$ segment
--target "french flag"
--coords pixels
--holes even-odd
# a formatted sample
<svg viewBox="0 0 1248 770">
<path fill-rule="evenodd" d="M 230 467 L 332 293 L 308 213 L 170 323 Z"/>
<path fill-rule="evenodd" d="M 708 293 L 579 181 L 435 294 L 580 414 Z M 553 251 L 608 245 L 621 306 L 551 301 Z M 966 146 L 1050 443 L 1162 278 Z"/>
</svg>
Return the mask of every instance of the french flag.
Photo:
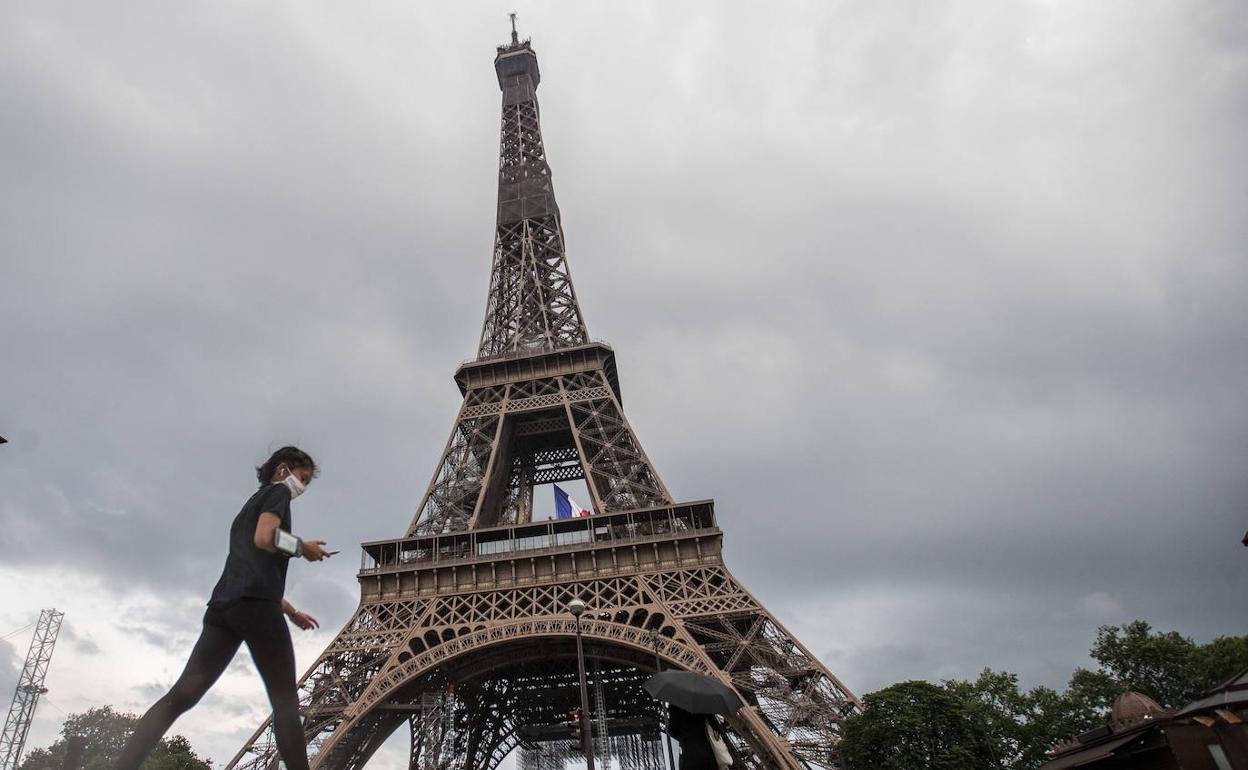
<svg viewBox="0 0 1248 770">
<path fill-rule="evenodd" d="M 554 491 L 556 506 L 556 518 L 561 519 L 577 517 L 586 517 L 590 515 L 589 511 L 581 507 L 573 500 L 558 485 L 554 485 Z"/>
</svg>

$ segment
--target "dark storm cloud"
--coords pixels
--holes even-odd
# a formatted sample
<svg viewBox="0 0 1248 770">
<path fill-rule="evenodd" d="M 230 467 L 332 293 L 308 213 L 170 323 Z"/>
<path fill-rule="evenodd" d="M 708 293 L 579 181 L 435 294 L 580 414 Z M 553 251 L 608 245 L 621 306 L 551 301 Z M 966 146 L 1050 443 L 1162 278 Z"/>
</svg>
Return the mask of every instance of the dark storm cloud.
<svg viewBox="0 0 1248 770">
<path fill-rule="evenodd" d="M 605 176 L 625 183 L 573 198 L 582 218 L 611 220 L 645 184 L 652 211 L 609 234 L 641 236 L 645 249 L 621 237 L 599 238 L 589 268 L 577 263 L 578 288 L 587 305 L 612 312 L 604 323 L 590 313 L 595 330 L 612 341 L 631 333 L 642 345 L 618 345 L 629 412 L 678 495 L 719 498 L 731 566 L 783 617 L 845 604 L 820 597 L 889 593 L 899 613 L 927 585 L 940 605 L 919 623 L 895 625 L 896 638 L 858 653 L 843 674 L 857 687 L 990 663 L 1059 685 L 1090 644 L 1097 624 L 1141 616 L 1203 638 L 1246 630 L 1241 619 L 1212 608 L 1236 605 L 1246 586 L 1234 535 L 1245 517 L 1245 332 L 1244 188 L 1242 144 L 1236 138 L 1245 118 L 1241 36 L 1224 33 L 1229 6 L 1208 7 L 1172 25 L 1149 13 L 1130 21 L 1125 38 L 1090 37 L 1095 18 L 1035 18 L 976 35 L 943 11 L 936 27 L 879 25 L 869 42 L 847 31 L 858 68 L 818 70 L 836 80 L 791 123 L 774 125 L 794 99 L 781 79 L 766 106 L 743 107 L 721 126 L 723 105 L 694 100 L 672 107 L 678 165 L 620 163 Z M 748 84 L 757 58 L 702 59 L 712 92 Z M 793 137 L 760 155 L 705 141 L 720 129 L 752 150 L 759 135 Z M 1086 597 L 1100 593 L 1121 604 L 1123 613 L 1081 613 Z M 708 22 L 725 51 L 750 50 L 727 24 Z M 840 627 L 865 622 L 852 612 L 837 619 Z M 841 37 L 825 49 L 845 61 Z"/>
<path fill-rule="evenodd" d="M 1244 203 L 1245 25 L 1233 2 L 1179 8 L 1130 4 L 877 4 L 796 9 L 621 7 L 537 5 L 520 17 L 541 58 L 543 123 L 579 296 L 592 332 L 617 347 L 628 416 L 678 498 L 716 497 L 731 569 L 856 690 L 904 678 L 971 674 L 988 664 L 1056 685 L 1081 661 L 1098 624 L 1142 617 L 1199 637 L 1246 632 L 1242 606 L 1248 422 L 1241 395 L 1248 372 Z M 475 350 L 489 269 L 499 99 L 489 57 L 505 33 L 502 13 L 411 9 L 258 9 L 133 7 L 130 17 L 105 8 L 18 2 L 0 17 L 0 137 L 6 173 L 0 183 L 0 337 L 3 349 L 0 565 L 94 579 L 121 598 L 154 592 L 169 609 L 129 609 L 117 626 L 169 653 L 185 651 L 223 561 L 227 524 L 254 487 L 253 467 L 282 442 L 307 447 L 325 471 L 294 508 L 297 529 L 344 550 L 327 564 L 293 566 L 291 597 L 333 630 L 355 607 L 356 542 L 400 534 L 420 499 L 459 402 L 450 372 Z"/>
<path fill-rule="evenodd" d="M 188 28 L 195 20 L 176 20 L 166 39 L 125 51 L 95 36 L 89 20 L 52 18 L 32 11 L 8 29 L 11 64 L 4 86 L 21 121 L 6 122 L 15 156 L 29 169 L 5 196 L 20 227 L 4 250 L 17 281 L 7 283 L 4 328 L 24 330 L 6 342 L 11 359 L 23 363 L 6 374 L 5 418 L 35 439 L 13 448 L 20 463 L 5 468 L 15 492 L 0 509 L 7 532 L 1 557 L 8 564 L 33 563 L 47 534 L 59 532 L 62 558 L 107 580 L 203 592 L 214 581 L 222 558 L 223 526 L 249 493 L 250 468 L 282 442 L 304 442 L 328 469 L 321 500 L 359 483 L 334 452 L 368 461 L 370 444 L 393 463 L 411 455 L 425 418 L 412 408 L 427 391 L 454 392 L 443 371 L 425 372 L 424 360 L 454 361 L 471 342 L 471 330 L 449 346 L 438 321 L 461 291 L 442 290 L 441 260 L 461 257 L 445 244 L 454 218 L 445 212 L 415 220 L 387 207 L 401 200 L 422 211 L 421 200 L 437 193 L 420 182 L 446 155 L 402 156 L 401 120 L 381 121 L 347 108 L 358 130 L 394 130 L 371 155 L 332 155 L 335 117 L 360 95 L 347 84 L 298 99 L 301 54 L 271 51 L 267 41 L 219 37 Z M 174 73 L 156 64 L 188 36 L 221 64 Z M 359 496 L 323 534 L 339 543 L 360 539 Z M 279 93 L 308 110 L 303 146 L 280 151 L 297 118 L 271 97 Z M 392 480 L 391 510 L 404 510 L 422 481 Z M 489 159 L 483 158 L 478 208 L 488 213 Z M 379 203 L 364 199 L 388 183 L 404 186 Z M 241 46 L 267 66 L 227 55 L 230 46 Z M 93 51 L 103 57 L 94 77 L 82 76 Z M 115 101 L 125 96 L 151 109 L 134 111 Z M 247 79 L 262 81 L 253 92 L 237 87 Z M 361 174 L 349 185 L 336 174 Z M 309 186 L 332 194 L 322 201 Z M 178 147 L 150 143 L 160 137 Z M 188 76 L 199 88 L 185 91 Z"/>
</svg>

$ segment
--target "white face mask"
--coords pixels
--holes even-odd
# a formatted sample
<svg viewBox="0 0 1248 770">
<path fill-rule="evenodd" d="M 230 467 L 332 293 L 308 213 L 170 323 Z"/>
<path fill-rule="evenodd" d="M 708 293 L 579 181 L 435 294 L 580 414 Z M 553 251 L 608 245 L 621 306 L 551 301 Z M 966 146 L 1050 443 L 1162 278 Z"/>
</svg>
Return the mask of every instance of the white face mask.
<svg viewBox="0 0 1248 770">
<path fill-rule="evenodd" d="M 291 493 L 291 499 L 296 498 L 306 490 L 307 486 L 298 476 L 287 468 L 287 476 L 279 482 L 287 486 Z"/>
</svg>

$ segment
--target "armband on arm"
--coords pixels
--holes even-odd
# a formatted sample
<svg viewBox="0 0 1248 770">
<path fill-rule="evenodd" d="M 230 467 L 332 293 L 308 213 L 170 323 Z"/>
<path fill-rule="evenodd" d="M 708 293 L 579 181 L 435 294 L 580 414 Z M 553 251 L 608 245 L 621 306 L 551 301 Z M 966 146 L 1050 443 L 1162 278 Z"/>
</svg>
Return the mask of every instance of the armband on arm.
<svg viewBox="0 0 1248 770">
<path fill-rule="evenodd" d="M 303 553 L 303 543 L 302 539 L 282 529 L 278 528 L 274 530 L 274 547 L 276 551 L 293 557 L 300 557 Z"/>
</svg>

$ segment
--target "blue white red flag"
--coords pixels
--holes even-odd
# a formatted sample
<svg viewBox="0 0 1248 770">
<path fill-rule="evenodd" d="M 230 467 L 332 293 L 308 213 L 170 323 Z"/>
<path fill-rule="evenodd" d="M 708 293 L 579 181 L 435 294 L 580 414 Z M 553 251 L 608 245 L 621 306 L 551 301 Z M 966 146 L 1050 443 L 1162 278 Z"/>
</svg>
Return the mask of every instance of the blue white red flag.
<svg viewBox="0 0 1248 770">
<path fill-rule="evenodd" d="M 554 485 L 554 491 L 556 507 L 556 518 L 560 519 L 578 517 L 586 517 L 590 515 L 589 511 L 581 507 L 573 500 L 558 485 Z"/>
</svg>

